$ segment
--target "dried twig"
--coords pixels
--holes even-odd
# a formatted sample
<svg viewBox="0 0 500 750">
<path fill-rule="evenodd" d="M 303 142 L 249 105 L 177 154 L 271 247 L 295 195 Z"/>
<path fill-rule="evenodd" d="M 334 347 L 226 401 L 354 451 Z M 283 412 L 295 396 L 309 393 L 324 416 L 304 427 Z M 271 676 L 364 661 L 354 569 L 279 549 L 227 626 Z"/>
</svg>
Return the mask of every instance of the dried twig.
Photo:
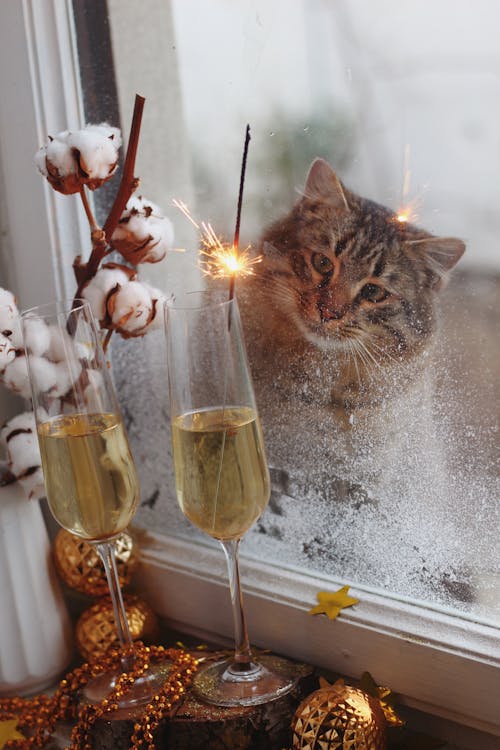
<svg viewBox="0 0 500 750">
<path fill-rule="evenodd" d="M 86 195 L 82 189 L 81 194 L 82 200 L 91 229 L 92 241 L 92 250 L 87 264 L 82 264 L 80 255 L 76 258 L 73 267 L 78 286 L 75 296 L 75 300 L 79 298 L 86 282 L 94 277 L 102 260 L 109 251 L 109 242 L 130 197 L 138 185 L 138 179 L 134 177 L 135 161 L 137 152 L 142 116 L 145 100 L 142 96 L 136 95 L 133 115 L 127 150 L 120 185 L 114 202 L 103 228 L 98 227 L 87 200 Z"/>
</svg>

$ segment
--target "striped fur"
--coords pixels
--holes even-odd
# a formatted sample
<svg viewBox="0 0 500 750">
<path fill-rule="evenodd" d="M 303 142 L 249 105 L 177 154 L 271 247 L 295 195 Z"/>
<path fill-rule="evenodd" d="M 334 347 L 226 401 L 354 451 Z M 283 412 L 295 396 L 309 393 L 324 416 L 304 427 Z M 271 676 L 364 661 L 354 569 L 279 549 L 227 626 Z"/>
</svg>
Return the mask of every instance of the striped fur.
<svg viewBox="0 0 500 750">
<path fill-rule="evenodd" d="M 243 305 L 250 318 L 250 326 L 266 326 L 266 337 L 275 340 L 275 350 L 301 351 L 332 353 L 344 369 L 339 378 L 346 382 L 357 381 L 365 390 L 384 368 L 404 367 L 422 354 L 431 343 L 437 324 L 436 296 L 448 273 L 462 255 L 465 245 L 458 239 L 436 237 L 410 224 L 400 223 L 393 211 L 346 190 L 328 163 L 318 158 L 310 168 L 303 194 L 289 213 L 266 230 L 262 238 L 263 262 L 257 266 L 257 274 L 250 283 L 251 295 L 243 295 Z"/>
</svg>

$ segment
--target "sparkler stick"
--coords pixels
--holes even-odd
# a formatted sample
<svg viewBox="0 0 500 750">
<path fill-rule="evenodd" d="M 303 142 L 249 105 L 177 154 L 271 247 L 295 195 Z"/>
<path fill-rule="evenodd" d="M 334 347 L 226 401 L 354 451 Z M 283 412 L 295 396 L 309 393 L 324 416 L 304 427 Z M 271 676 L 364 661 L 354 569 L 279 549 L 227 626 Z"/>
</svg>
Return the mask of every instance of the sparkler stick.
<svg viewBox="0 0 500 750">
<path fill-rule="evenodd" d="M 173 199 L 173 203 L 193 225 L 199 231 L 201 244 L 200 249 L 199 266 L 203 273 L 214 279 L 222 279 L 229 278 L 229 301 L 234 297 L 235 277 L 252 275 L 254 271 L 254 266 L 262 261 L 262 255 L 251 258 L 250 253 L 250 246 L 240 251 L 239 246 L 239 236 L 243 194 L 248 149 L 250 138 L 250 128 L 247 124 L 241 170 L 235 233 L 233 244 L 226 243 L 218 236 L 209 222 L 203 221 L 199 222 L 192 216 L 188 207 L 182 200 Z"/>
<path fill-rule="evenodd" d="M 239 239 L 241 215 L 242 204 L 248 149 L 251 136 L 250 135 L 250 127 L 247 123 L 246 129 L 244 146 L 241 169 L 236 222 L 233 246 L 236 259 L 238 258 L 239 246 Z M 229 288 L 229 300 L 233 299 L 236 273 L 234 272 L 230 275 Z"/>
</svg>

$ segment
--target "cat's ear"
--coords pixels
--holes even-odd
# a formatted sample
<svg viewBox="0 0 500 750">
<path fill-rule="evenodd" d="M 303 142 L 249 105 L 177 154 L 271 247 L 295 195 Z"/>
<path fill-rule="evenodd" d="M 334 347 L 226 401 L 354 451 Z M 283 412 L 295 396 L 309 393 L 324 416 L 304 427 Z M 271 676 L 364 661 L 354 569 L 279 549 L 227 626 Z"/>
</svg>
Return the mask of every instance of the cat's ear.
<svg viewBox="0 0 500 750">
<path fill-rule="evenodd" d="M 332 167 L 323 159 L 317 157 L 312 164 L 307 175 L 304 191 L 305 198 L 318 199 L 327 202 L 337 208 L 346 211 L 350 210 L 349 204 L 347 198 L 347 192 L 340 181 Z"/>
<path fill-rule="evenodd" d="M 436 291 L 440 289 L 446 284 L 448 273 L 456 264 L 462 256 L 465 250 L 465 246 L 464 242 L 456 238 L 431 237 L 410 241 L 405 243 L 410 253 L 424 261 L 427 267 L 432 273 L 433 277 L 432 286 Z"/>
</svg>

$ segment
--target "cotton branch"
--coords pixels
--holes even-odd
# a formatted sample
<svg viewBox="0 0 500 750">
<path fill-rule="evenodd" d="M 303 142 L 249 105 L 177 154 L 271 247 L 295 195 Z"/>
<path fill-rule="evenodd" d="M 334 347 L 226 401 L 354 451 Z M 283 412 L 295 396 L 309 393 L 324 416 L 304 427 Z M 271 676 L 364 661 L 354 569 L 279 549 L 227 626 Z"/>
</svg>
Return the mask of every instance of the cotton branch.
<svg viewBox="0 0 500 750">
<path fill-rule="evenodd" d="M 108 252 L 109 241 L 114 231 L 130 197 L 138 185 L 138 180 L 134 176 L 135 164 L 145 99 L 141 95 L 136 95 L 133 115 L 126 156 L 124 163 L 123 172 L 118 192 L 110 212 L 102 230 L 97 225 L 91 211 L 89 216 L 88 204 L 80 191 L 82 199 L 91 228 L 93 244 L 91 254 L 87 263 L 82 265 L 80 256 L 76 258 L 74 264 L 74 271 L 78 286 L 74 299 L 79 298 L 83 288 L 88 280 L 94 277 L 102 260 Z"/>
</svg>

